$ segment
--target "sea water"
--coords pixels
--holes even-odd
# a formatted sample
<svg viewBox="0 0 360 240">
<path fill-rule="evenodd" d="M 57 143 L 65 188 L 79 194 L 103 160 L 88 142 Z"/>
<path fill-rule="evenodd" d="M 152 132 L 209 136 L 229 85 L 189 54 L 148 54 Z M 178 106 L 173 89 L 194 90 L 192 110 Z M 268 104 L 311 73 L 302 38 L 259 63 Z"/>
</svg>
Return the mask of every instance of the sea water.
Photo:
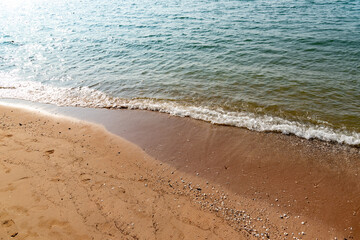
<svg viewBox="0 0 360 240">
<path fill-rule="evenodd" d="M 146 109 L 204 120 L 212 123 L 243 127 L 258 131 L 274 131 L 306 138 L 315 138 L 354 145 L 360 145 L 360 1 L 290 0 L 116 0 L 99 1 L 91 0 L 0 0 L 0 98 L 13 98 L 71 106 Z"/>
</svg>

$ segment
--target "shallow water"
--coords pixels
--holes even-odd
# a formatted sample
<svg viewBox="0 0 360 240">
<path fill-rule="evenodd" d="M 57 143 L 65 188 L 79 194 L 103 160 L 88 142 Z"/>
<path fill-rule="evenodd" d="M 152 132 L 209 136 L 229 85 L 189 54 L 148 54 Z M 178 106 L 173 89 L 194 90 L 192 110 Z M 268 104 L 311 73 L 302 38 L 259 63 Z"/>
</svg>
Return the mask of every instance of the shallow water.
<svg viewBox="0 0 360 240">
<path fill-rule="evenodd" d="M 156 110 L 182 116 L 187 116 L 216 123 L 238 126 L 260 131 L 276 131 L 295 134 L 307 138 L 316 138 L 360 145 L 360 1 L 227 1 L 223 0 L 181 1 L 96 1 L 92 0 L 74 1 L 58 1 L 30 0 L 23 3 L 16 1 L 0 2 L 0 98 L 15 98 L 62 105 L 100 107 L 126 107 Z"/>
</svg>

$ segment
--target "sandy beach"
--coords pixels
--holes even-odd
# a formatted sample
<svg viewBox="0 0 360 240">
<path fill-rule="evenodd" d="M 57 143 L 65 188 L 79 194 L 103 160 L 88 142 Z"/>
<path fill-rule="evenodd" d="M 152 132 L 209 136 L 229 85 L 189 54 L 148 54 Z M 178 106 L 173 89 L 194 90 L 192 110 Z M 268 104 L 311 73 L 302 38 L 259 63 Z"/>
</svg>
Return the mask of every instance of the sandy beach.
<svg viewBox="0 0 360 240">
<path fill-rule="evenodd" d="M 359 149 L 317 141 L 310 141 L 274 133 L 257 133 L 242 129 L 234 131 L 228 127 L 211 125 L 200 121 L 171 117 L 157 113 L 125 110 L 123 117 L 127 119 L 118 129 L 122 138 L 109 132 L 102 126 L 66 117 L 61 117 L 9 106 L 0 106 L 0 239 L 335 239 L 356 239 L 360 237 L 359 214 L 360 199 L 359 172 Z M 164 126 L 166 120 L 166 128 L 159 132 L 154 126 Z M 131 124 L 140 124 L 142 120 L 142 128 Z"/>
<path fill-rule="evenodd" d="M 172 169 L 152 159 L 135 146 L 106 132 L 103 128 L 81 122 L 41 115 L 23 110 L 1 107 L 1 186 L 0 190 L 1 206 L 1 239 L 158 239 L 237 238 L 243 235 L 224 222 L 222 218 L 201 210 L 199 206 L 192 201 L 191 192 L 168 181 L 165 173 Z"/>
<path fill-rule="evenodd" d="M 231 1 L 225 0 L 179 1 L 143 0 L 139 1 L 95 0 L 75 1 L 7 0 L 0 3 L 0 240 L 120 240 L 124 239 L 157 240 L 253 239 L 290 240 L 360 240 L 360 1 Z"/>
</svg>

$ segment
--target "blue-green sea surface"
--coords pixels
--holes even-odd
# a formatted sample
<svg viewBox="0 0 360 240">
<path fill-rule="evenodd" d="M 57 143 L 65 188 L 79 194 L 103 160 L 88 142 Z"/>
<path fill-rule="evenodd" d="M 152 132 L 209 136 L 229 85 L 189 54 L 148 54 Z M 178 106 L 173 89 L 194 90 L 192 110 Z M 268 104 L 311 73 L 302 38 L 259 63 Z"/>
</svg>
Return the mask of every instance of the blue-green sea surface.
<svg viewBox="0 0 360 240">
<path fill-rule="evenodd" d="M 360 1 L 290 0 L 131 0 L 127 1 L 117 0 L 98 1 L 92 0 L 14 0 L 0 2 L 0 98 L 12 98 L 74 106 L 150 109 L 180 116 L 186 116 L 211 122 L 247 128 L 258 131 L 275 131 L 307 138 L 315 138 L 354 145 L 360 145 Z"/>
</svg>

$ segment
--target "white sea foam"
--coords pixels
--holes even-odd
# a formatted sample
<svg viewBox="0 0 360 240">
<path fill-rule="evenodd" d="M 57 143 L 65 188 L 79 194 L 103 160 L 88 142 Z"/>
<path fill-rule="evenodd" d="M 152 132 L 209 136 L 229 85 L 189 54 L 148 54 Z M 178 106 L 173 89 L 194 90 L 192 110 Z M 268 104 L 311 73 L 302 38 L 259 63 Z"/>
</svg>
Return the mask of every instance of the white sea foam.
<svg viewBox="0 0 360 240">
<path fill-rule="evenodd" d="M 10 81 L 3 76 L 0 77 L 0 98 L 13 98 L 45 103 L 50 103 L 62 106 L 74 106 L 104 108 L 124 108 L 149 110 L 163 112 L 182 117 L 189 117 L 210 122 L 214 124 L 221 124 L 245 128 L 256 131 L 269 131 L 280 132 L 286 134 L 292 134 L 306 139 L 317 138 L 326 141 L 333 141 L 353 145 L 360 145 L 360 133 L 335 129 L 322 125 L 306 124 L 266 115 L 260 116 L 247 112 L 231 112 L 220 109 L 211 109 L 206 107 L 196 106 L 187 106 L 177 103 L 168 101 L 152 99 L 128 99 L 112 97 L 102 92 L 86 87 L 67 88 L 63 87 L 55 87 L 30 81 L 26 82 L 22 81 Z"/>
</svg>

